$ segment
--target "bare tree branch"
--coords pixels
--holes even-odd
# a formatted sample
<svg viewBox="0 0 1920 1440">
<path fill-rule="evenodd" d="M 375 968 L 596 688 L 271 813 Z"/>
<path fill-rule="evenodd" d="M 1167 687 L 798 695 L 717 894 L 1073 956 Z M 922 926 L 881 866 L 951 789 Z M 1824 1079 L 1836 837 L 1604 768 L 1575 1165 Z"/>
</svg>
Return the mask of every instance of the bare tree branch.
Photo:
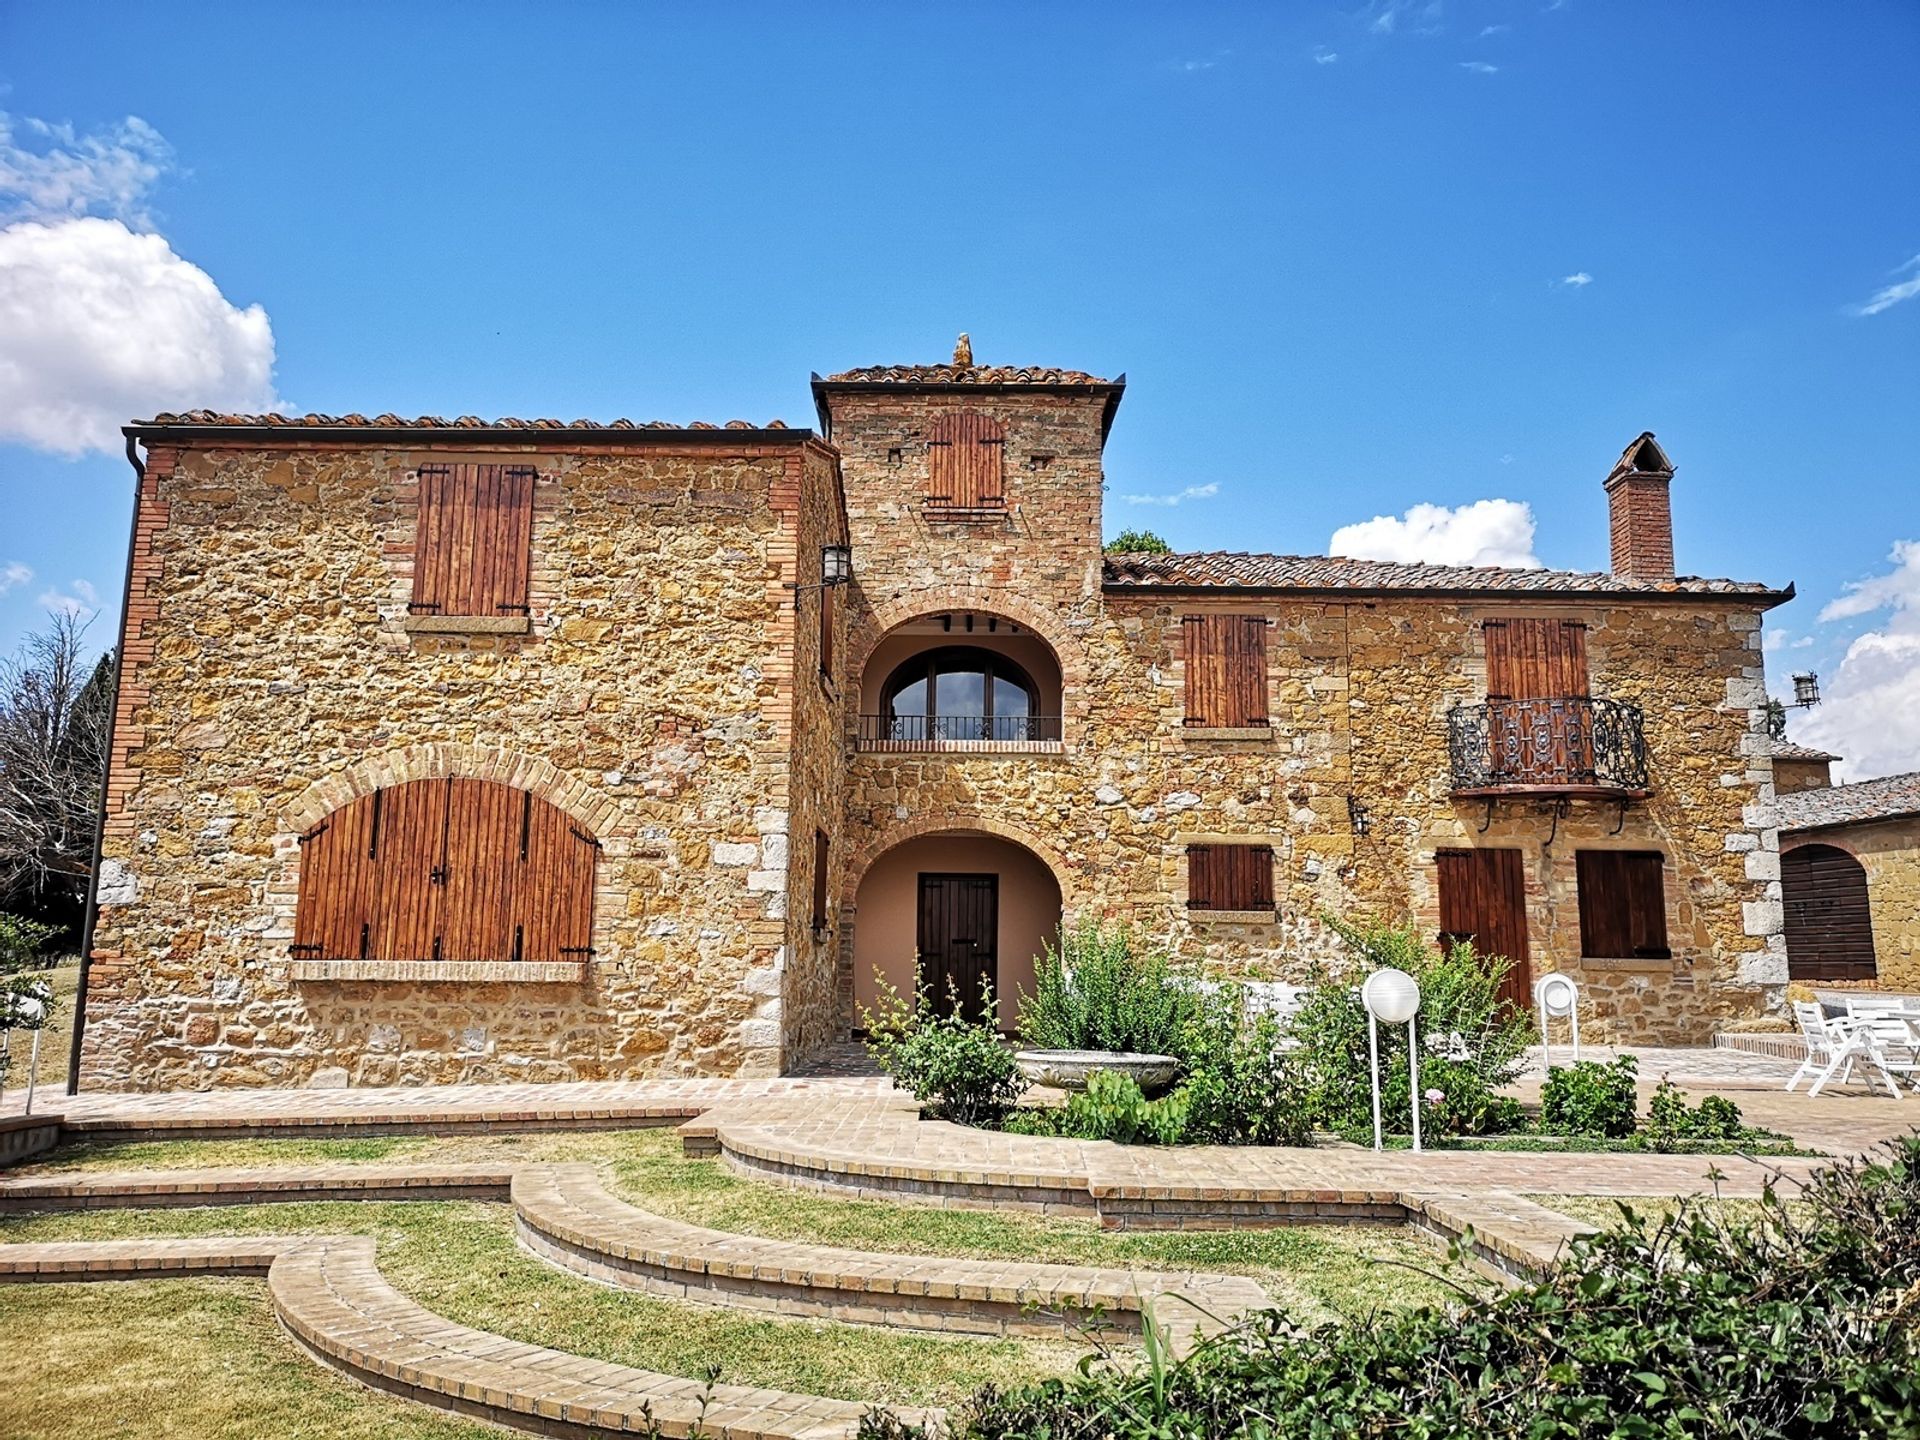
<svg viewBox="0 0 1920 1440">
<path fill-rule="evenodd" d="M 14 655 L 0 662 L 0 898 L 38 902 L 55 893 L 71 896 L 84 891 L 92 860 L 100 780 L 106 764 L 114 660 L 110 654 L 89 662 L 85 640 L 88 623 L 71 614 L 53 613 L 46 627 L 29 635 Z"/>
</svg>

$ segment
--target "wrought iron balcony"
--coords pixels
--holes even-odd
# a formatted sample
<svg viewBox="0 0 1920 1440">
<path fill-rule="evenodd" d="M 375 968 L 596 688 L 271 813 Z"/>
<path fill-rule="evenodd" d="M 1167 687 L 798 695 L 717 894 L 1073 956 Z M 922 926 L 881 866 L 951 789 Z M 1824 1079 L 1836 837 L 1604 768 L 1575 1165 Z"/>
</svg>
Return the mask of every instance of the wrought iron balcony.
<svg viewBox="0 0 1920 1440">
<path fill-rule="evenodd" d="M 1062 735 L 1060 716 L 1016 715 L 982 716 L 930 716 L 922 714 L 888 715 L 860 715 L 858 741 L 862 750 L 911 751 L 987 749 L 1060 742 Z"/>
<path fill-rule="evenodd" d="M 1504 794 L 1594 795 L 1609 798 L 1637 798 L 1648 793 L 1647 754 L 1641 708 L 1628 703 L 1585 696 L 1516 700 L 1491 700 L 1481 705 L 1457 705 L 1447 713 L 1453 794 L 1491 797 Z"/>
</svg>

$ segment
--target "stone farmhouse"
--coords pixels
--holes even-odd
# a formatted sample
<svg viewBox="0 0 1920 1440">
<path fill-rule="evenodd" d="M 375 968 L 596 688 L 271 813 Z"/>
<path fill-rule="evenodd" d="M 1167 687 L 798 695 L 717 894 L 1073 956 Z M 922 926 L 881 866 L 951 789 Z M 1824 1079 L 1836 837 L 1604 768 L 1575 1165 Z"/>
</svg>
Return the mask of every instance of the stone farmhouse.
<svg viewBox="0 0 1920 1440">
<path fill-rule="evenodd" d="M 1603 475 L 1613 543 L 1610 573 L 1474 568 L 1261 554 L 1102 554 L 1103 451 L 1126 384 L 1067 369 L 949 365 L 884 366 L 813 378 L 818 427 L 166 414 L 127 428 L 139 480 L 97 918 L 87 953 L 78 1081 L 88 1089 L 499 1081 L 792 1071 L 852 1034 L 877 980 L 971 998 L 991 979 L 1005 1024 L 1062 917 L 1118 916 L 1227 974 L 1288 978 L 1339 952 L 1323 914 L 1403 916 L 1514 958 L 1513 996 L 1552 969 L 1583 983 L 1591 1036 L 1703 1044 L 1719 1026 L 1778 1012 L 1788 976 L 1759 626 L 1792 589 L 1675 575 L 1668 493 L 1674 466 L 1648 433 Z"/>
<path fill-rule="evenodd" d="M 1841 757 L 1795 745 L 1777 743 L 1774 748 L 1786 934 L 1791 978 L 1824 988 L 1920 991 L 1920 770 L 1843 785 L 1832 785 L 1829 766 Z"/>
</svg>

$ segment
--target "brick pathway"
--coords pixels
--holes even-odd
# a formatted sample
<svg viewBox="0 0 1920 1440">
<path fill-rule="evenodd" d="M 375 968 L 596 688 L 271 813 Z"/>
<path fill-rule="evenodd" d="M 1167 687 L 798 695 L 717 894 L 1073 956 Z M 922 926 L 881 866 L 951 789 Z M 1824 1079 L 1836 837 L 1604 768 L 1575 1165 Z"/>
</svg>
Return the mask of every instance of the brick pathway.
<svg viewBox="0 0 1920 1440">
<path fill-rule="evenodd" d="M 116 1172 L 88 1171 L 0 1177 L 0 1214 L 45 1210 L 170 1207 L 319 1201 L 390 1200 L 436 1201 L 459 1199 L 505 1200 L 509 1194 L 514 1166 L 506 1163 L 403 1165 L 346 1163 L 318 1165 Z"/>
</svg>

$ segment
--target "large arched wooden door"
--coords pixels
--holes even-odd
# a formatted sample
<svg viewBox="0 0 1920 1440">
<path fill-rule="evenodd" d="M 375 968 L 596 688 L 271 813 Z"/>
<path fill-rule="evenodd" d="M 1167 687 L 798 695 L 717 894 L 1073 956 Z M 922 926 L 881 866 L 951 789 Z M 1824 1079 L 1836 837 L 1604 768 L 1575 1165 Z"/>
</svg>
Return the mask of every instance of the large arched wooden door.
<svg viewBox="0 0 1920 1440">
<path fill-rule="evenodd" d="M 1780 858 L 1790 976 L 1795 979 L 1818 980 L 1865 979 L 1877 976 L 1867 880 L 1864 869 L 1856 857 L 1832 845 L 1806 844 L 1785 851 Z"/>
<path fill-rule="evenodd" d="M 598 842 L 555 806 L 527 792 L 493 781 L 448 778 L 410 782 L 364 795 L 335 811 L 304 836 L 293 956 L 308 960 L 583 961 L 591 955 L 592 904 Z"/>
</svg>

